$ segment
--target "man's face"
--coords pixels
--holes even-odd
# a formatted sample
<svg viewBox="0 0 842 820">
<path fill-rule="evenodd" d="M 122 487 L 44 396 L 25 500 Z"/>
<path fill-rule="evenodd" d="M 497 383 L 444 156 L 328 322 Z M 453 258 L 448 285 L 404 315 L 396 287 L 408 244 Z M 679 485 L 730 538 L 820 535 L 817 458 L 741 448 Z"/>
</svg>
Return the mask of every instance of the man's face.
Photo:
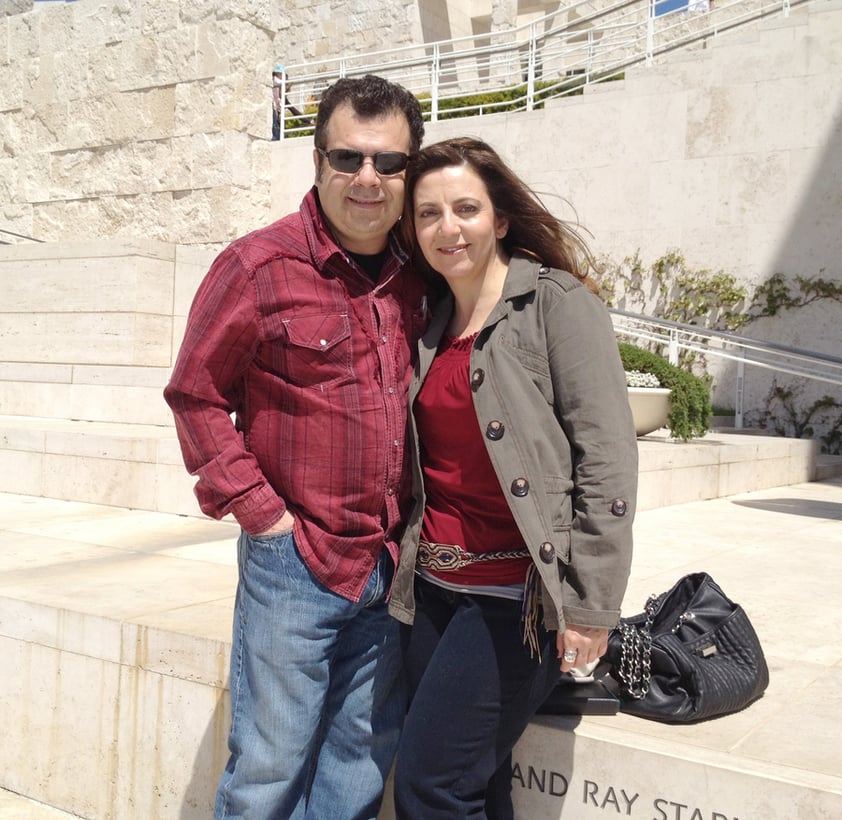
<svg viewBox="0 0 842 820">
<path fill-rule="evenodd" d="M 317 187 L 322 208 L 338 242 L 348 251 L 361 254 L 376 254 L 385 248 L 389 231 L 398 219 L 402 211 L 405 187 L 405 171 L 387 176 L 376 173 L 371 156 L 366 156 L 361 168 L 354 173 L 344 173 L 331 169 L 327 158 L 314 151 Z M 410 153 L 410 132 L 408 122 L 401 111 L 376 119 L 361 119 L 349 104 L 342 104 L 335 109 L 328 122 L 325 150 L 344 149 L 356 150 L 368 155 L 383 151 Z"/>
</svg>

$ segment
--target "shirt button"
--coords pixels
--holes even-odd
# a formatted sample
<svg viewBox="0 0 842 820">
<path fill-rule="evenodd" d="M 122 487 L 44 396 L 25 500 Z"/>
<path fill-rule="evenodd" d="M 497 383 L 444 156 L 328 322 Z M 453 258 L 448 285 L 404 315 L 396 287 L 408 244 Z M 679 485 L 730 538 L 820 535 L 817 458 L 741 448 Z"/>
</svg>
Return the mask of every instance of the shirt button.
<svg viewBox="0 0 842 820">
<path fill-rule="evenodd" d="M 395 492 L 394 488 L 390 487 L 387 489 L 387 493 L 390 497 L 391 496 L 395 494 Z"/>
<path fill-rule="evenodd" d="M 617 498 L 612 501 L 611 508 L 611 513 L 618 517 L 622 517 L 627 513 L 628 505 L 624 499 Z"/>
<path fill-rule="evenodd" d="M 487 425 L 486 432 L 487 438 L 494 441 L 500 440 L 503 436 L 505 431 L 505 426 L 500 420 L 493 420 Z"/>
<path fill-rule="evenodd" d="M 520 477 L 513 480 L 511 487 L 511 491 L 514 496 L 519 497 L 525 497 L 529 491 L 529 483 L 526 478 Z"/>
<path fill-rule="evenodd" d="M 399 439 L 398 441 L 396 438 L 393 442 L 393 443 L 395 447 L 399 447 L 400 445 Z"/>
<path fill-rule="evenodd" d="M 395 392 L 395 388 L 393 387 L 389 387 L 388 386 L 387 391 L 390 394 L 394 394 Z"/>
<path fill-rule="evenodd" d="M 484 369 L 478 368 L 472 373 L 471 378 L 471 387 L 474 392 L 480 387 L 484 380 Z"/>
<path fill-rule="evenodd" d="M 382 343 L 386 344 L 388 340 L 387 336 L 382 336 L 381 339 Z"/>
<path fill-rule="evenodd" d="M 323 347 L 327 345 L 327 341 L 324 339 L 320 339 L 319 342 L 320 346 L 322 346 Z"/>
<path fill-rule="evenodd" d="M 551 563 L 555 557 L 555 548 L 551 542 L 543 542 L 539 548 L 539 558 L 545 563 Z"/>
</svg>

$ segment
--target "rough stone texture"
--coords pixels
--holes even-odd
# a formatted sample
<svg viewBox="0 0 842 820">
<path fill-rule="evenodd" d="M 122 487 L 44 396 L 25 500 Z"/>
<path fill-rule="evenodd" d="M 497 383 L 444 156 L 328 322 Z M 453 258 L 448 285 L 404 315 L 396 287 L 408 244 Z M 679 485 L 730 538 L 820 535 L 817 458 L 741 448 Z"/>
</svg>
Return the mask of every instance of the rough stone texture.
<svg viewBox="0 0 842 820">
<path fill-rule="evenodd" d="M 31 9 L 33 5 L 33 0 L 0 0 L 0 17 L 18 14 Z"/>
<path fill-rule="evenodd" d="M 274 2 L 229 3 L 217 2 L 142 2 L 79 0 L 73 3 L 30 4 L 0 18 L 0 64 L 3 74 L 0 97 L 0 227 L 47 241 L 83 235 L 87 238 L 147 237 L 193 244 L 220 244 L 252 227 L 268 210 L 268 65 L 272 60 Z"/>
<path fill-rule="evenodd" d="M 179 243 L 219 246 L 267 219 L 269 208 L 270 67 L 278 60 L 299 61 L 345 52 L 366 52 L 384 47 L 383 31 L 390 31 L 390 46 L 422 41 L 418 5 L 414 0 L 383 5 L 373 0 L 350 0 L 344 3 L 300 2 L 293 5 L 269 0 L 246 0 L 232 4 L 216 0 L 79 0 L 73 3 L 4 2 L 0 8 L 0 228 L 49 241 L 77 236 L 80 231 L 93 238 L 146 236 Z"/>
</svg>

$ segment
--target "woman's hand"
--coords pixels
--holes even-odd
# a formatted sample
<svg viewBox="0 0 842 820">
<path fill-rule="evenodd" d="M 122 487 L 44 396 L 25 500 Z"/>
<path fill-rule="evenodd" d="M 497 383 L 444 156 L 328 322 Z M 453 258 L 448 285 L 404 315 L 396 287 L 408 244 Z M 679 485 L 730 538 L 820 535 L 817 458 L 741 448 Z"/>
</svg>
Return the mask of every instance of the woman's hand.
<svg viewBox="0 0 842 820">
<path fill-rule="evenodd" d="M 557 650 L 561 672 L 567 672 L 576 667 L 582 667 L 597 660 L 607 652 L 609 629 L 586 627 L 568 623 L 566 630 L 557 634 Z M 576 653 L 574 658 L 572 653 Z M 568 653 L 567 658 L 564 653 Z"/>
</svg>

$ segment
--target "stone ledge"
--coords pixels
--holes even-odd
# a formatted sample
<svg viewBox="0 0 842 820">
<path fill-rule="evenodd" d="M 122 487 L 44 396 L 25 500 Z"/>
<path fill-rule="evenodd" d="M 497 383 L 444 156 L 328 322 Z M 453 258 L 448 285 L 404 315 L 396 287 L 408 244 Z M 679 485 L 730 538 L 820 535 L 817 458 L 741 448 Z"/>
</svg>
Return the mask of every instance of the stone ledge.
<svg viewBox="0 0 842 820">
<path fill-rule="evenodd" d="M 32 495 L 200 516 L 193 493 L 194 479 L 185 472 L 169 413 L 157 387 L 123 389 L 126 403 L 136 395 L 152 404 L 136 408 L 148 415 L 154 407 L 163 425 L 121 424 L 104 421 L 79 422 L 59 419 L 0 416 L 0 439 L 6 446 L 0 453 L 0 492 L 24 492 Z M 817 444 L 813 441 L 719 432 L 691 442 L 670 441 L 663 432 L 638 439 L 640 463 L 638 509 L 643 510 L 816 479 Z"/>
<path fill-rule="evenodd" d="M 693 501 L 724 497 L 737 493 L 815 480 L 818 442 L 807 439 L 788 439 L 748 433 L 712 433 L 703 438 L 684 442 L 671 441 L 662 432 L 641 438 L 638 442 L 640 464 L 639 475 L 638 509 L 645 510 Z"/>
<path fill-rule="evenodd" d="M 224 763 L 229 710 L 225 691 L 236 575 L 236 526 L 231 523 L 0 493 L 0 646 L 7 661 L 6 684 L 0 694 L 0 716 L 8 739 L 0 748 L 1 786 L 86 817 L 199 819 L 209 816 L 215 781 Z M 842 685 L 840 637 L 829 630 L 810 630 L 808 626 L 838 618 L 838 599 L 833 594 L 839 569 L 840 478 L 826 484 L 805 484 L 643 512 L 635 523 L 636 553 L 624 613 L 639 612 L 647 594 L 665 589 L 682 573 L 705 567 L 750 614 L 766 651 L 772 679 L 765 696 L 743 712 L 694 726 L 668 726 L 627 716 L 570 718 L 536 717 L 515 750 L 514 799 L 518 816 L 536 820 L 589 820 L 616 814 L 640 820 L 810 820 L 842 816 L 842 759 L 838 742 Z M 780 580 L 779 566 L 803 543 L 823 571 L 804 566 Z M 804 638 L 793 647 L 787 627 Z M 379 820 L 393 819 L 388 800 Z"/>
</svg>

